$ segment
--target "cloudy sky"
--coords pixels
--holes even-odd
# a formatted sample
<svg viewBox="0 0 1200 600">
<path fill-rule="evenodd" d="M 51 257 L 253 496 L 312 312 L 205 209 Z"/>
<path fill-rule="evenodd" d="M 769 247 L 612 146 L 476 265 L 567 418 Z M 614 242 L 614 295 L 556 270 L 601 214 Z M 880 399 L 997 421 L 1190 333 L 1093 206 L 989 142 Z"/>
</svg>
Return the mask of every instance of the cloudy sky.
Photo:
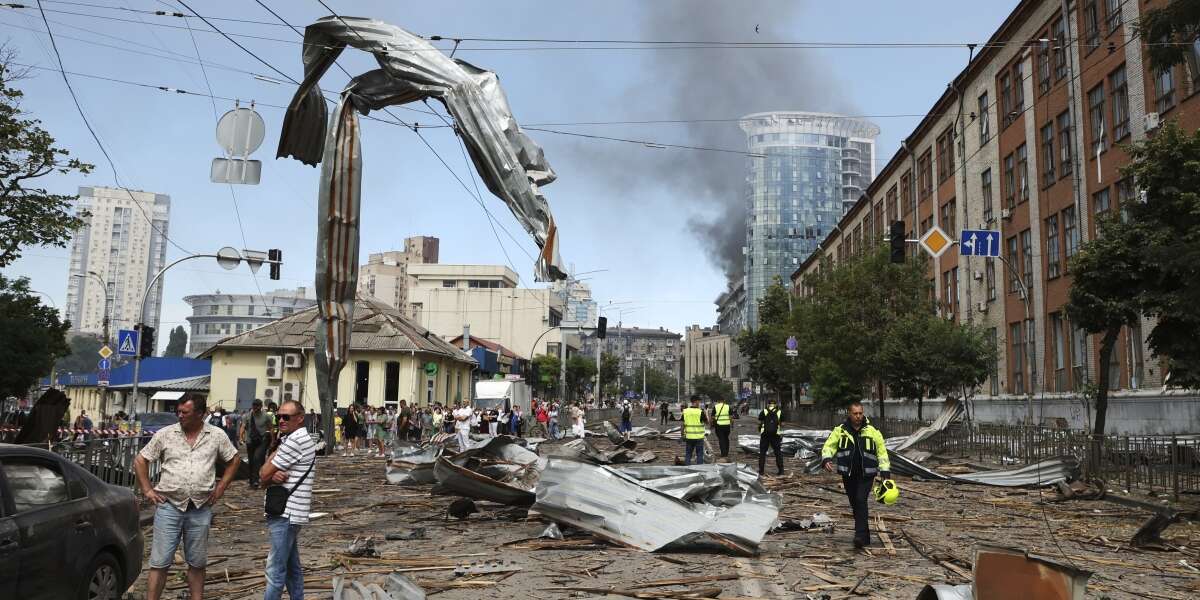
<svg viewBox="0 0 1200 600">
<path fill-rule="evenodd" d="M 560 227 L 562 258 L 578 272 L 605 270 L 587 276 L 598 302 L 632 301 L 643 308 L 623 316 L 626 324 L 681 330 L 689 324 L 711 325 L 715 319 L 713 299 L 723 290 L 745 226 L 740 217 L 745 145 L 736 118 L 768 109 L 834 112 L 868 118 L 879 125 L 878 170 L 967 61 L 966 43 L 984 43 L 1017 1 L 727 2 L 691 0 L 552 2 L 438 2 L 327 2 L 338 14 L 378 18 L 423 35 L 463 39 L 454 56 L 497 73 L 520 124 L 559 132 L 529 130 L 559 177 L 544 190 Z M 283 249 L 285 265 L 280 283 L 196 260 L 166 274 L 162 328 L 186 323 L 185 295 L 219 291 L 240 293 L 312 284 L 314 258 L 317 169 L 274 157 L 283 110 L 295 87 L 259 59 L 299 80 L 302 74 L 300 37 L 261 5 L 300 28 L 329 12 L 316 0 L 184 0 L 241 48 L 198 19 L 153 15 L 142 11 L 192 14 L 178 2 L 84 0 L 42 2 L 83 109 L 115 163 L 122 185 L 171 196 L 170 238 L 189 253 L 210 253 L 223 246 Z M 442 263 L 510 264 L 530 287 L 535 246 L 503 205 L 480 185 L 491 219 L 473 196 L 476 187 L 454 134 L 444 127 L 421 130 L 433 152 L 410 129 L 364 119 L 362 254 L 399 248 L 407 235 L 439 236 Z M 0 9 L 0 33 L 24 64 L 40 67 L 18 85 L 27 93 L 23 107 L 76 156 L 97 166 L 92 175 L 46 178 L 46 187 L 71 194 L 81 185 L 113 186 L 115 175 L 81 121 L 58 73 L 40 13 L 31 9 Z M 266 141 L 253 157 L 263 162 L 262 184 L 234 188 L 208 182 L 209 162 L 221 154 L 213 136 L 216 116 L 233 108 L 233 99 L 255 103 L 267 124 Z M 63 304 L 67 280 L 67 249 L 31 248 L 5 274 L 32 278 L 32 287 Z M 432 126 L 443 124 L 421 104 L 391 111 L 402 120 Z M 376 67 L 369 55 L 348 49 L 339 61 L 354 76 Z M 348 77 L 334 68 L 322 81 L 322 88 L 339 91 Z M 834 47 L 845 44 L 952 44 L 946 47 Z M 789 47 L 746 47 L 713 42 L 788 43 Z M 695 146 L 731 152 L 663 148 L 660 144 Z M 650 145 L 566 134 L 620 138 Z M 172 245 L 167 260 L 185 255 Z M 157 85 L 201 95 L 159 91 Z"/>
</svg>

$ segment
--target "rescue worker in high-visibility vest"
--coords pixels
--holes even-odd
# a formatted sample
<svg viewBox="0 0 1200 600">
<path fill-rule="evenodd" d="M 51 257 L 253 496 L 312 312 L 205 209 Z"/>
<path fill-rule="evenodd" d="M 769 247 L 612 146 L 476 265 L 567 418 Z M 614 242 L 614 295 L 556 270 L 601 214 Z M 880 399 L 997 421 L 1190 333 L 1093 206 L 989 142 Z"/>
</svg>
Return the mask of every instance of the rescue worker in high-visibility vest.
<svg viewBox="0 0 1200 600">
<path fill-rule="evenodd" d="M 715 423 L 715 431 L 718 439 L 721 458 L 727 458 L 729 450 L 729 438 L 731 429 L 730 408 L 729 404 L 723 399 L 718 399 L 712 410 L 712 417 L 711 422 Z"/>
<path fill-rule="evenodd" d="M 700 401 L 700 395 L 691 395 L 690 400 L 690 407 L 684 409 L 682 413 L 683 427 L 683 436 L 686 444 L 685 455 L 685 465 L 691 465 L 693 452 L 696 456 L 696 464 L 704 464 L 704 450 L 705 426 L 702 421 L 703 412 L 699 405 Z"/>
<path fill-rule="evenodd" d="M 861 403 L 854 402 L 847 407 L 847 420 L 833 429 L 822 450 L 823 467 L 830 472 L 836 471 L 842 475 L 844 487 L 854 515 L 855 523 L 854 548 L 861 548 L 870 545 L 870 537 L 867 499 L 875 476 L 880 474 L 883 480 L 890 479 L 890 460 L 881 432 L 872 426 L 866 417 Z"/>
<path fill-rule="evenodd" d="M 781 447 L 782 438 L 779 433 L 781 422 L 781 411 L 774 398 L 769 398 L 768 406 L 759 413 L 760 429 L 758 473 L 762 475 L 765 469 L 766 455 L 768 446 L 772 448 L 776 461 L 778 475 L 784 475 L 784 465 Z"/>
</svg>

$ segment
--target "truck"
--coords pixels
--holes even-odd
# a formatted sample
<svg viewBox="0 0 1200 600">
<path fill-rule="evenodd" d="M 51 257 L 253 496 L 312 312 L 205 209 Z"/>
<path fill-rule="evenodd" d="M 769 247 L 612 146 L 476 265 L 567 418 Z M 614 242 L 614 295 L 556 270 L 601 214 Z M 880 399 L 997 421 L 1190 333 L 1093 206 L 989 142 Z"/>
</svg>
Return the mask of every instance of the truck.
<svg viewBox="0 0 1200 600">
<path fill-rule="evenodd" d="M 523 381 L 497 380 L 490 381 L 480 381 L 476 383 L 475 392 L 474 407 L 482 411 L 495 410 L 500 413 L 511 411 L 514 406 L 520 406 L 523 414 L 530 415 L 531 403 L 531 390 L 528 384 Z"/>
</svg>

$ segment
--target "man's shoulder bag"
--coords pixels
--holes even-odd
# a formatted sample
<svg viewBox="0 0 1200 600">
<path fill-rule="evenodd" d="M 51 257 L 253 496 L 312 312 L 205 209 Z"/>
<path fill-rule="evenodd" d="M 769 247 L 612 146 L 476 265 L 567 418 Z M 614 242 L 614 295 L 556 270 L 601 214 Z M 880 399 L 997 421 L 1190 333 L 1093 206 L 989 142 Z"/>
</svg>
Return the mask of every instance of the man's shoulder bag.
<svg viewBox="0 0 1200 600">
<path fill-rule="evenodd" d="M 304 474 L 290 490 L 282 485 L 275 485 L 268 487 L 265 494 L 264 507 L 264 512 L 269 516 L 282 516 L 286 509 L 288 499 L 304 481 L 307 477 L 315 464 L 315 456 Z"/>
</svg>

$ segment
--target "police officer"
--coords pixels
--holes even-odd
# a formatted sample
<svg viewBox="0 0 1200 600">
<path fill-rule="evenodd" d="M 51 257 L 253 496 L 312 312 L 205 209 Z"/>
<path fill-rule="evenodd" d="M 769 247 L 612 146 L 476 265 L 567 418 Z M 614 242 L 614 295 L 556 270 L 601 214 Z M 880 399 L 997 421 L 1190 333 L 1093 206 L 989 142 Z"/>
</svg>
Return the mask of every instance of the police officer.
<svg viewBox="0 0 1200 600">
<path fill-rule="evenodd" d="M 697 458 L 697 464 L 704 464 L 704 449 L 705 427 L 702 421 L 703 410 L 699 407 L 701 396 L 693 394 L 690 399 L 691 406 L 682 411 L 683 427 L 683 432 L 686 445 L 685 454 L 685 465 L 692 465 L 692 456 L 694 451 Z"/>
<path fill-rule="evenodd" d="M 779 432 L 781 421 L 781 411 L 773 397 L 768 400 L 768 407 L 759 413 L 760 429 L 759 456 L 758 471 L 761 477 L 765 468 L 766 454 L 768 446 L 772 447 L 776 461 L 778 475 L 784 475 L 784 466 L 781 445 L 782 438 Z"/>
<path fill-rule="evenodd" d="M 844 487 L 855 518 L 854 548 L 860 548 L 870 545 L 867 498 L 874 478 L 878 473 L 885 480 L 890 479 L 890 461 L 882 434 L 866 419 L 861 402 L 854 402 L 847 407 L 847 420 L 833 429 L 822 450 L 823 465 L 826 470 L 831 472 L 835 470 L 842 475 Z"/>
<path fill-rule="evenodd" d="M 730 407 L 724 399 L 718 399 L 713 409 L 713 421 L 715 425 L 715 429 L 719 444 L 720 454 L 721 458 L 727 458 L 729 449 L 729 437 L 731 428 L 730 411 Z"/>
</svg>

